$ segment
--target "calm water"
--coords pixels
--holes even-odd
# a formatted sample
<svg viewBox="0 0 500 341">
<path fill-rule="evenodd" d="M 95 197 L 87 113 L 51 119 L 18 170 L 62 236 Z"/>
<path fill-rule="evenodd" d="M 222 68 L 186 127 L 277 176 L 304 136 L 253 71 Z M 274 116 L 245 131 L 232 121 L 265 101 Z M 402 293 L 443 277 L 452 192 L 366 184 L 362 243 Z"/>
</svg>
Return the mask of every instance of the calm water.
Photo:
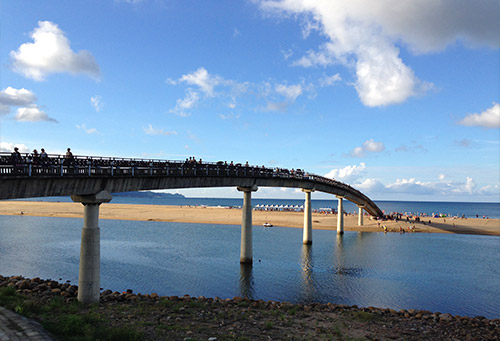
<svg viewBox="0 0 500 341">
<path fill-rule="evenodd" d="M 121 291 L 128 289 L 144 293 L 156 292 L 160 295 L 185 295 L 215 297 L 245 296 L 257 299 L 297 302 L 331 302 L 351 305 L 430 310 L 470 316 L 481 315 L 491 318 L 500 318 L 500 237 L 441 234 L 395 234 L 347 232 L 341 239 L 332 231 L 313 230 L 313 245 L 309 247 L 302 246 L 302 229 L 254 227 L 254 263 L 252 268 L 239 267 L 240 226 L 154 222 L 101 220 L 101 287 Z M 77 219 L 17 216 L 0 216 L 0 274 L 69 280 L 77 285 L 80 240 L 82 220 Z"/>
</svg>

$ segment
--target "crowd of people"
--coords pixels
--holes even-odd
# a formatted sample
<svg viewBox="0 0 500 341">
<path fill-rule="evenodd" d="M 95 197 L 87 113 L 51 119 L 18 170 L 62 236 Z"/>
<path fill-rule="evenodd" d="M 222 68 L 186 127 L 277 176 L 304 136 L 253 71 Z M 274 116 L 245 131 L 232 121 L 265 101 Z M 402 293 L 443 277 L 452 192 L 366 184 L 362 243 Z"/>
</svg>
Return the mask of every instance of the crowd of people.
<svg viewBox="0 0 500 341">
<path fill-rule="evenodd" d="M 305 179 L 336 186 L 344 190 L 357 192 L 360 197 L 365 196 L 348 185 L 329 178 L 307 173 L 301 169 L 272 168 L 252 166 L 246 160 L 245 164 L 223 161 L 212 163 L 204 163 L 200 157 L 199 161 L 193 156 L 186 158 L 185 162 L 173 161 L 151 160 L 117 159 L 111 158 L 74 157 L 69 147 L 64 156 L 49 157 L 43 147 L 40 153 L 35 149 L 23 157 L 16 146 L 11 155 L 11 163 L 13 167 L 13 173 L 28 173 L 27 169 L 35 165 L 35 169 L 41 173 L 54 173 L 59 171 L 56 166 L 64 165 L 68 173 L 84 173 L 83 168 L 90 167 L 100 173 L 112 170 L 118 170 L 113 174 L 129 174 L 119 169 L 132 168 L 141 169 L 134 174 L 179 175 L 209 175 L 210 171 L 218 170 L 216 175 L 273 177 Z M 205 171 L 200 174 L 197 170 Z"/>
</svg>

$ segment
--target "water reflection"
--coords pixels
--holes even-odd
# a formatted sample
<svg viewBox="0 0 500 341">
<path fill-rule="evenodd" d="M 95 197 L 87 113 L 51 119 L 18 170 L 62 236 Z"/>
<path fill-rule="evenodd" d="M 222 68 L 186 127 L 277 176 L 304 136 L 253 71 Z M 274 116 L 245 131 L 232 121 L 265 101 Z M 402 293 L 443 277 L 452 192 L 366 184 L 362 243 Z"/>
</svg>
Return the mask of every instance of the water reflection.
<svg viewBox="0 0 500 341">
<path fill-rule="evenodd" d="M 241 297 L 252 299 L 254 298 L 254 284 L 253 279 L 252 264 L 244 263 L 240 263 L 240 279 L 239 281 Z"/>
<path fill-rule="evenodd" d="M 344 262 L 345 255 L 344 254 L 344 235 L 342 234 L 337 234 L 336 237 L 335 257 L 336 261 L 333 263 L 338 265 L 336 266 L 343 266 Z"/>
<path fill-rule="evenodd" d="M 313 300 L 316 296 L 316 291 L 314 277 L 313 267 L 312 246 L 311 244 L 303 244 L 302 247 L 301 260 L 302 278 L 301 293 L 305 301 Z"/>
</svg>

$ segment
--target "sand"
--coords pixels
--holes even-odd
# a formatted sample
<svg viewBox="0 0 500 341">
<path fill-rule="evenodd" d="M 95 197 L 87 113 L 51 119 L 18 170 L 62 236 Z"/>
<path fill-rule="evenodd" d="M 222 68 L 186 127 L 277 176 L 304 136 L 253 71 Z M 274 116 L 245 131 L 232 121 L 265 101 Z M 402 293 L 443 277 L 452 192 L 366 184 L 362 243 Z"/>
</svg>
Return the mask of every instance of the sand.
<svg viewBox="0 0 500 341">
<path fill-rule="evenodd" d="M 100 219 L 177 222 L 216 224 L 226 224 L 241 225 L 241 209 L 214 207 L 190 206 L 141 205 L 123 204 L 101 204 L 100 209 Z M 406 230 L 414 226 L 413 232 L 475 234 L 500 236 L 500 219 L 482 219 L 470 218 L 466 219 L 440 218 L 423 218 L 421 222 L 391 221 L 376 221 L 365 215 L 363 227 L 357 225 L 358 215 L 347 215 L 344 220 L 344 231 L 383 232 L 386 225 L 388 232 L 399 232 L 401 227 Z M 5 201 L 0 201 L 0 215 L 16 215 L 83 218 L 83 206 L 79 203 L 57 202 Z M 304 216 L 303 212 L 253 211 L 253 225 L 262 225 L 267 221 L 275 226 L 303 228 Z M 313 213 L 313 229 L 336 230 L 337 216 L 333 214 L 327 214 Z"/>
</svg>

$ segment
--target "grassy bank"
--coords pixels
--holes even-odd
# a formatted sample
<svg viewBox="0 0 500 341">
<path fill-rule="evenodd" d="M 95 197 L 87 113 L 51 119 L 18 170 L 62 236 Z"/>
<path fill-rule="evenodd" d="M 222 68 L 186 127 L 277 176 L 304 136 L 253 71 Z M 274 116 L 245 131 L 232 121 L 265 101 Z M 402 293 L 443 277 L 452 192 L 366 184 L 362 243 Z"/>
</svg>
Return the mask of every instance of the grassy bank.
<svg viewBox="0 0 500 341">
<path fill-rule="evenodd" d="M 293 304 L 282 302 L 251 300 L 238 297 L 227 299 L 182 296 L 160 297 L 154 294 L 144 295 L 128 292 L 122 293 L 107 291 L 102 292 L 100 304 L 85 305 L 77 302 L 75 286 L 48 280 L 28 279 L 19 276 L 5 277 L 0 276 L 0 305 L 41 323 L 44 328 L 61 340 L 274 340 L 341 340 L 402 339 L 407 340 L 486 339 L 491 340 L 500 339 L 500 320 L 489 320 L 482 317 L 464 317 L 423 311 L 407 310 L 397 311 L 370 307 L 366 308 L 331 304 Z"/>
</svg>

